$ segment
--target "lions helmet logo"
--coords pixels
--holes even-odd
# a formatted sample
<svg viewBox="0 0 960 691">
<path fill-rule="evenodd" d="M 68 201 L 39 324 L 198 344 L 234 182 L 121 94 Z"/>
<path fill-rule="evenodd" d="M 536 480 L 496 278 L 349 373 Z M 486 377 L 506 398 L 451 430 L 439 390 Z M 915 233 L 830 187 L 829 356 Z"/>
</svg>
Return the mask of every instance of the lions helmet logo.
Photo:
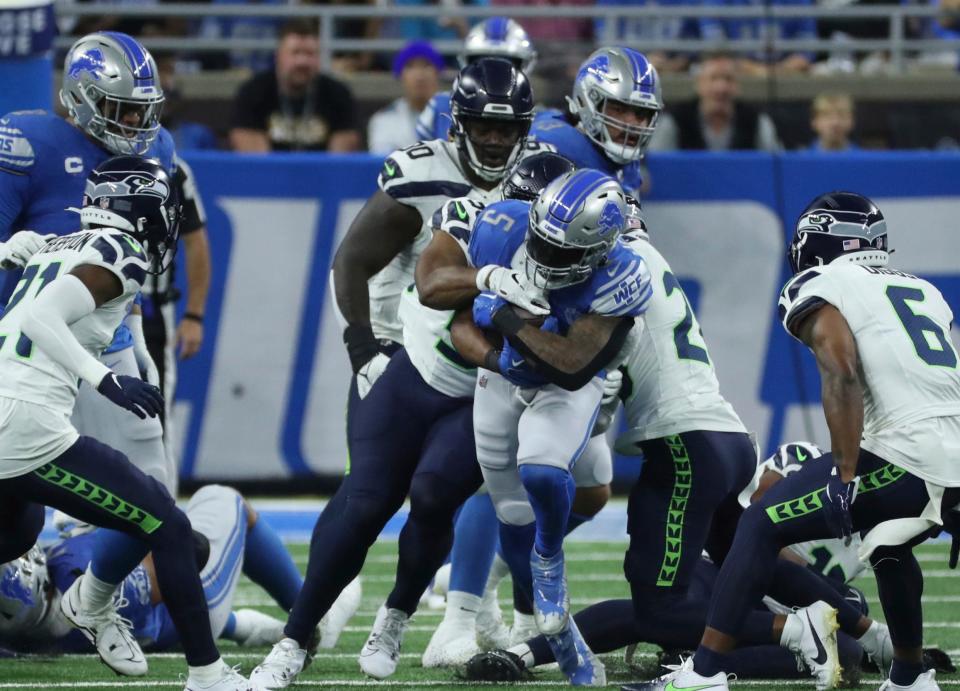
<svg viewBox="0 0 960 691">
<path fill-rule="evenodd" d="M 599 235 L 604 236 L 613 231 L 619 233 L 624 229 L 625 221 L 622 210 L 616 203 L 610 201 L 605 204 L 598 221 Z"/>
<path fill-rule="evenodd" d="M 106 62 L 100 49 L 92 48 L 74 57 L 68 70 L 68 76 L 78 81 L 82 74 L 86 73 L 93 79 L 99 81 L 106 66 Z"/>
<path fill-rule="evenodd" d="M 609 73 L 609 57 L 605 54 L 601 54 L 590 61 L 582 67 L 578 75 L 579 80 L 588 76 L 592 76 L 598 79 L 606 81 L 619 81 L 618 77 Z"/>
</svg>

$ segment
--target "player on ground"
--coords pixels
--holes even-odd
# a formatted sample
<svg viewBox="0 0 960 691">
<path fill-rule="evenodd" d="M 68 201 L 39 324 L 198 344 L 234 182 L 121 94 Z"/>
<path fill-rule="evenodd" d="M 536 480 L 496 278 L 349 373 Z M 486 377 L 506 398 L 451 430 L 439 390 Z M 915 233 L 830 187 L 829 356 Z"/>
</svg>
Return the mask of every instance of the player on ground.
<svg viewBox="0 0 960 691">
<path fill-rule="evenodd" d="M 960 454 L 960 377 L 957 354 L 948 336 L 953 315 L 937 289 L 922 279 L 884 267 L 888 260 L 887 227 L 881 211 L 868 199 L 855 193 L 837 192 L 818 196 L 801 214 L 788 252 L 794 275 L 781 292 L 780 313 L 785 329 L 812 350 L 821 373 L 823 405 L 831 436 L 832 452 L 805 462 L 803 469 L 784 478 L 742 516 L 731 551 L 720 572 L 706 630 L 695 655 L 673 673 L 638 688 L 727 688 L 728 655 L 736 643 L 745 612 L 768 585 L 777 553 L 784 545 L 830 537 L 848 540 L 854 531 L 866 533 L 859 553 L 872 564 L 895 652 L 886 688 L 937 689 L 933 671 L 922 668 L 922 573 L 911 547 L 942 523 L 942 511 L 954 509 L 960 496 L 960 478 L 954 461 Z M 822 640 L 826 658 L 835 655 L 835 640 Z M 833 678 L 818 680 L 818 687 L 831 687 L 839 676 L 839 665 Z"/>
<path fill-rule="evenodd" d="M 797 665 L 797 656 L 803 657 L 801 642 L 785 640 L 775 632 L 792 628 L 772 615 L 792 615 L 795 607 L 804 607 L 824 597 L 862 623 L 868 631 L 857 639 L 857 627 L 838 634 L 838 652 L 845 666 L 860 667 L 864 652 L 882 670 L 892 658 L 893 650 L 886 625 L 867 619 L 868 609 L 862 593 L 842 580 L 835 580 L 838 564 L 858 565 L 857 542 L 845 547 L 840 540 L 824 540 L 786 547 L 783 556 L 809 566 L 813 573 L 779 565 L 772 589 L 779 601 L 767 596 L 760 610 L 751 614 L 749 627 L 756 631 L 753 645 L 742 645 L 731 658 L 731 672 L 742 678 L 800 678 L 811 673 L 808 665 Z M 627 647 L 627 661 L 632 659 L 632 648 L 639 643 L 657 644 L 669 651 L 682 651 L 694 648 L 702 633 L 707 604 L 715 585 L 718 565 L 706 558 L 698 558 L 690 574 L 687 601 L 697 604 L 702 613 L 698 625 L 691 627 L 676 626 L 671 618 L 636 612 L 631 600 L 609 600 L 586 608 L 574 616 L 588 646 L 597 653 L 608 652 Z M 553 654 L 545 638 L 540 636 L 503 650 L 496 650 L 476 656 L 466 667 L 467 678 L 486 681 L 520 681 L 535 667 L 553 662 Z M 800 469 L 803 462 L 823 454 L 816 446 L 805 441 L 782 445 L 769 459 L 757 466 L 750 484 L 739 494 L 739 504 L 745 508 L 787 475 Z M 726 520 L 737 520 L 736 506 L 728 506 Z M 851 568 L 849 579 L 853 579 L 859 571 Z M 629 433 L 623 437 L 629 444 Z"/>
<path fill-rule="evenodd" d="M 90 437 L 80 436 L 68 420 L 77 396 L 78 381 L 85 381 L 113 403 L 138 417 L 157 416 L 164 404 L 157 388 L 134 377 L 114 373 L 97 360 L 143 285 L 152 258 L 164 267 L 175 251 L 181 206 L 167 174 L 155 160 L 119 156 L 101 164 L 89 177 L 80 218 L 84 230 L 48 242 L 28 263 L 0 322 L 0 477 L 0 493 L 4 498 L 3 525 L 0 534 L 0 562 L 16 559 L 32 548 L 44 522 L 44 505 L 60 509 L 86 522 L 125 532 L 152 551 L 158 580 L 185 651 L 190 671 L 186 689 L 226 691 L 256 689 L 222 661 L 214 642 L 193 551 L 190 523 L 161 484 L 135 468 L 123 454 Z M 138 646 L 120 622 L 113 603 L 114 585 L 99 583 L 88 569 L 63 595 L 60 611 L 92 642 L 103 660 L 120 673 L 143 674 L 146 666 Z"/>
<path fill-rule="evenodd" d="M 248 646 L 270 645 L 281 637 L 283 622 L 253 609 L 233 610 L 233 599 L 241 571 L 271 594 L 282 610 L 291 607 L 302 582 L 293 560 L 269 525 L 231 488 L 213 485 L 202 487 L 188 502 L 185 512 L 194 530 L 204 537 L 197 555 L 213 635 Z M 36 548 L 20 559 L 0 566 L 0 600 L 0 639 L 6 647 L 23 652 L 86 652 L 90 644 L 60 614 L 61 596 L 88 567 L 96 536 L 90 532 L 74 536 L 68 535 L 45 549 Z M 135 636 L 143 648 L 151 652 L 173 649 L 179 643 L 173 621 L 159 591 L 153 560 L 149 557 L 123 581 L 118 598 L 118 614 L 132 622 Z"/>
<path fill-rule="evenodd" d="M 514 20 L 504 17 L 491 17 L 472 27 L 465 38 L 463 49 L 458 58 L 461 69 L 480 58 L 495 57 L 509 60 L 520 72 L 529 77 L 535 66 L 537 54 L 525 30 Z M 416 129 L 417 138 L 423 141 L 438 139 L 446 141 L 450 138 L 453 122 L 451 114 L 451 92 L 443 91 L 434 95 L 418 118 Z"/>
<path fill-rule="evenodd" d="M 396 662 L 388 651 L 400 643 L 386 645 L 391 631 L 398 633 L 450 546 L 443 546 L 445 525 L 436 516 L 449 510 L 445 503 L 465 486 L 474 491 L 469 473 L 458 478 L 450 497 L 433 492 L 434 472 L 457 449 L 425 444 L 427 431 L 435 427 L 457 438 L 460 418 L 450 406 L 451 396 L 428 385 L 405 356 L 382 393 L 373 397 L 377 383 L 404 340 L 404 328 L 398 316 L 402 293 L 412 282 L 417 258 L 430 237 L 433 212 L 453 196 L 485 200 L 524 151 L 534 102 L 528 81 L 508 61 L 493 58 L 475 61 L 463 69 L 455 82 L 453 112 L 457 130 L 453 142 L 434 140 L 396 151 L 386 159 L 378 181 L 380 188 L 358 214 L 335 256 L 332 276 L 337 306 L 346 323 L 344 339 L 355 375 L 349 395 L 347 418 L 350 472 L 323 512 L 315 525 L 305 584 L 285 628 L 285 637 L 252 676 L 281 688 L 289 684 L 308 662 L 305 645 L 318 621 L 345 585 L 359 573 L 368 549 L 409 491 L 415 504 L 401 540 L 400 568 L 410 579 L 398 577 L 399 590 L 375 625 L 376 643 L 384 642 L 383 653 L 365 645 L 362 666 L 368 674 L 388 676 Z M 411 402 L 386 411 L 401 396 L 417 396 L 426 407 L 419 425 L 405 425 L 395 410 L 410 410 Z M 435 562 L 437 552 L 441 555 L 411 604 L 406 583 L 419 581 L 424 564 Z M 411 487 L 411 478 L 419 463 L 425 471 L 417 477 L 425 486 Z M 402 379 L 420 384 L 418 388 L 405 388 Z"/>
<path fill-rule="evenodd" d="M 536 625 L 556 649 L 561 668 L 575 684 L 602 681 L 605 670 L 585 645 L 570 620 L 562 548 L 574 487 L 570 470 L 589 439 L 603 393 L 601 369 L 616 355 L 650 295 L 649 276 L 642 258 L 617 241 L 625 223 L 626 205 L 621 189 L 613 179 L 595 170 L 581 170 L 556 178 L 532 204 L 509 200 L 488 206 L 469 239 L 472 265 L 523 266 L 529 282 L 551 302 L 551 316 L 539 327 L 527 324 L 503 299 L 486 292 L 476 298 L 473 309 L 476 326 L 503 334 L 502 347 L 488 346 L 475 394 L 474 421 L 478 458 L 501 525 L 500 540 L 513 577 L 533 600 Z M 521 339 L 532 339 L 535 345 L 545 337 L 548 344 L 563 349 L 567 356 L 559 368 L 535 362 L 533 371 L 522 353 L 529 350 Z"/>
</svg>

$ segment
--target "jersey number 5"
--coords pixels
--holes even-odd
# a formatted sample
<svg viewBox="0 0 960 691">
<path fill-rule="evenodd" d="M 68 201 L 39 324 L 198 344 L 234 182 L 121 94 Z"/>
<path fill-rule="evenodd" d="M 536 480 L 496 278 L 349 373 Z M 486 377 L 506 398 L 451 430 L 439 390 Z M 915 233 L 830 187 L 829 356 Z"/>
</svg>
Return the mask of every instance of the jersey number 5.
<svg viewBox="0 0 960 691">
<path fill-rule="evenodd" d="M 663 279 L 665 293 L 668 298 L 676 291 L 683 301 L 685 310 L 684 316 L 674 329 L 674 337 L 678 358 L 684 360 L 692 360 L 704 363 L 709 366 L 710 362 L 707 350 L 703 347 L 692 343 L 690 339 L 691 333 L 695 327 L 702 337 L 699 326 L 695 321 L 693 312 L 678 280 L 671 272 L 665 272 Z"/>
<path fill-rule="evenodd" d="M 890 285 L 886 288 L 886 294 L 913 344 L 918 357 L 929 365 L 951 368 L 955 368 L 958 362 L 957 355 L 942 327 L 926 315 L 917 314 L 909 307 L 908 302 L 922 302 L 926 299 L 923 291 L 917 288 Z M 936 346 L 932 345 L 935 340 Z"/>
<path fill-rule="evenodd" d="M 61 262 L 52 262 L 40 274 L 40 267 L 34 263 L 25 268 L 17 289 L 10 300 L 2 316 L 10 314 L 27 293 L 34 280 L 39 273 L 40 282 L 37 290 L 37 294 L 51 281 L 58 275 L 61 267 Z M 16 354 L 22 358 L 30 358 L 32 354 L 32 341 L 21 333 L 15 347 Z M 0 335 L 0 351 L 2 349 L 6 339 L 6 335 Z M 4 317 L 0 317 L 1 322 Z"/>
</svg>

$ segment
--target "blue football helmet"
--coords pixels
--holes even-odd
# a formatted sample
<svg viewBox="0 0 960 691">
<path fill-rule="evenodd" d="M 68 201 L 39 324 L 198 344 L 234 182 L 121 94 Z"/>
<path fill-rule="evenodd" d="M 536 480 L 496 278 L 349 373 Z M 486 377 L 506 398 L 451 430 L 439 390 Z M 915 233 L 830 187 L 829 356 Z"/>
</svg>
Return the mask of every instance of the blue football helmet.
<svg viewBox="0 0 960 691">
<path fill-rule="evenodd" d="M 178 188 L 157 160 L 133 156 L 116 156 L 105 161 L 91 171 L 87 178 L 80 216 L 84 228 L 108 227 L 120 230 L 130 235 L 146 247 L 147 251 L 154 259 L 160 273 L 168 267 L 176 251 L 182 212 Z"/>
<path fill-rule="evenodd" d="M 609 47 L 597 50 L 582 64 L 575 79 L 572 96 L 567 98 L 570 112 L 577 117 L 583 131 L 604 153 L 612 161 L 620 165 L 625 165 L 642 157 L 653 134 L 663 106 L 659 76 L 655 68 L 642 53 L 625 47 Z M 623 121 L 612 110 L 633 109 L 646 124 Z"/>
<path fill-rule="evenodd" d="M 546 151 L 526 157 L 519 161 L 502 184 L 503 199 L 516 199 L 530 202 L 534 201 L 540 192 L 559 176 L 575 171 L 575 165 L 567 158 L 557 153 Z"/>
<path fill-rule="evenodd" d="M 813 200 L 800 215 L 788 251 L 788 258 L 794 274 L 815 266 L 826 265 L 838 261 L 874 266 L 886 266 L 889 258 L 886 222 L 878 207 L 867 197 L 855 193 L 838 191 L 822 195 Z"/>
<path fill-rule="evenodd" d="M 472 27 L 466 36 L 462 53 L 458 57 L 461 68 L 480 57 L 501 57 L 509 60 L 519 69 L 528 75 L 534 69 L 537 53 L 527 33 L 519 23 L 506 17 L 498 16 L 489 18 Z"/>
<path fill-rule="evenodd" d="M 530 208 L 527 235 L 521 252 L 528 281 L 536 287 L 547 290 L 562 288 L 580 283 L 588 279 L 594 270 L 604 262 L 626 225 L 627 209 L 624 193 L 614 178 L 592 169 L 582 169 L 563 175 L 551 182 L 539 195 Z"/>
<path fill-rule="evenodd" d="M 454 83 L 451 94 L 452 138 L 471 169 L 482 179 L 493 182 L 499 181 L 516 162 L 524 148 L 533 116 L 534 102 L 531 86 L 523 73 L 506 60 L 498 58 L 481 58 L 469 64 L 461 70 Z"/>
<path fill-rule="evenodd" d="M 46 555 L 39 547 L 35 546 L 24 555 L 17 559 L 0 565 L 0 634 L 7 634 L 23 636 L 36 627 L 46 614 L 50 605 L 50 580 L 47 568 Z"/>
</svg>

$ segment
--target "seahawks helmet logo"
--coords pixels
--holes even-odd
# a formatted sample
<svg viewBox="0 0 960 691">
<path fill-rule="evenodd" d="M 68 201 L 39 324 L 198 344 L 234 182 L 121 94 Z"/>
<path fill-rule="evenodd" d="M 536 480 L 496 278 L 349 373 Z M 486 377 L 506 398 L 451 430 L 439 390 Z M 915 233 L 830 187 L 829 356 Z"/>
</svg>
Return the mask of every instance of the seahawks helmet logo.
<svg viewBox="0 0 960 691">
<path fill-rule="evenodd" d="M 91 199 L 99 199 L 105 197 L 130 196 L 152 196 L 164 201 L 168 198 L 170 191 L 168 185 L 164 181 L 137 173 L 132 173 L 120 181 L 109 181 L 97 183 L 88 180 L 85 194 Z"/>
</svg>

